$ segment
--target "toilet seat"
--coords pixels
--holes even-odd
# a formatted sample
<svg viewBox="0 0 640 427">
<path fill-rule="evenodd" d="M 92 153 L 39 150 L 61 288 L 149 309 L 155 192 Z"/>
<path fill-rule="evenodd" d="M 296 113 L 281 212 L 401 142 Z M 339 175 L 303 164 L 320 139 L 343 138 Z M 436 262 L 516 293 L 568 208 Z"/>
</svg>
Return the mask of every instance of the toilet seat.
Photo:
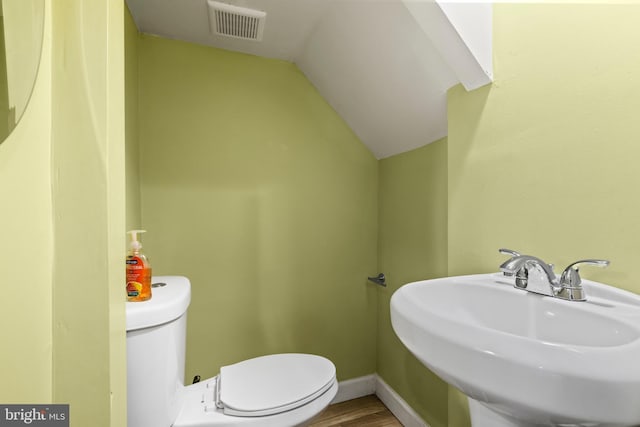
<svg viewBox="0 0 640 427">
<path fill-rule="evenodd" d="M 254 358 L 221 368 L 216 385 L 216 406 L 224 411 L 225 415 L 244 417 L 259 417 L 273 415 L 294 409 L 304 405 L 326 392 L 336 381 L 335 365 L 327 359 L 321 356 L 306 354 L 276 354 Z"/>
<path fill-rule="evenodd" d="M 183 388 L 179 414 L 172 424 L 173 427 L 254 427 L 287 427 L 303 425 L 329 405 L 339 389 L 333 363 L 323 357 L 305 354 L 277 354 L 255 358 L 221 368 L 219 375 L 188 386 Z"/>
</svg>

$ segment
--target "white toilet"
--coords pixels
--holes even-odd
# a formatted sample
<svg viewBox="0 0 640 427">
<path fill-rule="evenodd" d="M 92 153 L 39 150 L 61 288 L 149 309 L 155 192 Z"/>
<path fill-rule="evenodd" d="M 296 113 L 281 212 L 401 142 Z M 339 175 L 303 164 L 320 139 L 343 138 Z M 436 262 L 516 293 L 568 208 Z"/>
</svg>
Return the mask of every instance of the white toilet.
<svg viewBox="0 0 640 427">
<path fill-rule="evenodd" d="M 126 303 L 127 336 L 128 427 L 246 426 L 281 427 L 304 425 L 326 407 L 336 395 L 338 388 L 335 367 L 327 358 L 306 354 L 279 354 L 258 357 L 221 368 L 219 375 L 188 386 L 184 385 L 187 310 L 191 293 L 189 279 L 177 276 L 159 276 L 154 278 L 153 298 L 144 302 Z"/>
</svg>

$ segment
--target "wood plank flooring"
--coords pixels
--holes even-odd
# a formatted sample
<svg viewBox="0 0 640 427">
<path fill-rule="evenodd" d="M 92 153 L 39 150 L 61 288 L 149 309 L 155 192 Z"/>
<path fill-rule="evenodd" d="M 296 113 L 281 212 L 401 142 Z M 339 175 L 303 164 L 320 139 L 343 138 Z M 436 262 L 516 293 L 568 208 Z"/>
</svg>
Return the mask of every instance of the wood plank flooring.
<svg viewBox="0 0 640 427">
<path fill-rule="evenodd" d="M 371 395 L 360 398 L 332 405 L 331 405 L 314 420 L 309 427 L 352 427 L 356 426 L 379 427 L 402 427 L 402 425 L 375 395 Z"/>
</svg>

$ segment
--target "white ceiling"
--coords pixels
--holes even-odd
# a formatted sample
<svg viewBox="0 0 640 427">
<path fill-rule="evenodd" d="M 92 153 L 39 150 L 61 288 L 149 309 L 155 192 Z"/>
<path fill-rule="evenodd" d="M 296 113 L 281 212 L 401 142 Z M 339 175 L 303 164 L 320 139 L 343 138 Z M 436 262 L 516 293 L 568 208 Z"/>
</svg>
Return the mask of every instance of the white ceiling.
<svg viewBox="0 0 640 427">
<path fill-rule="evenodd" d="M 208 18 L 207 0 L 126 0 L 140 32 L 236 51 L 294 62 L 378 159 L 420 147 L 447 135 L 446 104 L 446 91 L 460 82 L 469 90 L 491 82 L 491 8 L 489 3 L 438 3 L 431 0 L 226 0 L 230 4 L 267 12 L 263 38 L 260 42 L 220 36 L 211 33 Z"/>
</svg>

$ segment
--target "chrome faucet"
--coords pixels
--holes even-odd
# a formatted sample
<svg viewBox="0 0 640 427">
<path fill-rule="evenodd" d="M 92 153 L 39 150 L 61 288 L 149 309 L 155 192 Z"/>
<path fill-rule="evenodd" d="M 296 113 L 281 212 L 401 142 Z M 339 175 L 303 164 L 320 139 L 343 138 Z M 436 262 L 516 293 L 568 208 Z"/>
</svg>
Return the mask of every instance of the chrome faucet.
<svg viewBox="0 0 640 427">
<path fill-rule="evenodd" d="M 586 301 L 586 296 L 581 284 L 578 265 L 586 264 L 604 267 L 610 265 L 608 260 L 588 259 L 577 261 L 569 265 L 558 279 L 553 270 L 553 266 L 536 257 L 528 255 L 523 255 L 515 251 L 502 248 L 498 252 L 510 255 L 510 259 L 500 265 L 500 269 L 505 276 L 515 276 L 514 287 L 539 294 L 575 301 Z"/>
</svg>

